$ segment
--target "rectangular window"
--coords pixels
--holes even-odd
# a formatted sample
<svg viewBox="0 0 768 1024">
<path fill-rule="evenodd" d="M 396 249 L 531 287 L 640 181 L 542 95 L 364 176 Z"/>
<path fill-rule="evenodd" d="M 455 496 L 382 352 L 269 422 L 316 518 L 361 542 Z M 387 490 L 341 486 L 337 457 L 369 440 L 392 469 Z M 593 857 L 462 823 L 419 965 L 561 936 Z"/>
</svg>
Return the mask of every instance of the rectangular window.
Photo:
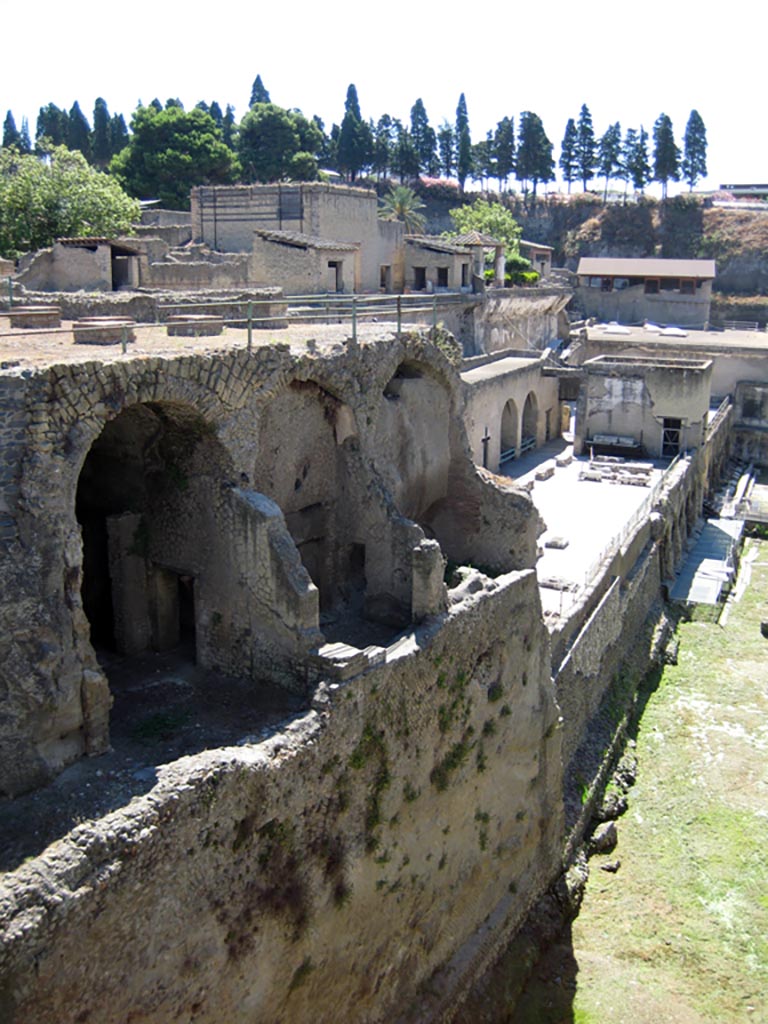
<svg viewBox="0 0 768 1024">
<path fill-rule="evenodd" d="M 413 270 L 414 276 L 414 282 L 413 284 L 414 290 L 419 291 L 426 289 L 426 267 L 421 266 L 421 267 L 414 266 Z"/>
<path fill-rule="evenodd" d="M 623 277 L 617 277 L 613 279 L 613 284 L 614 290 L 622 290 L 629 287 L 629 278 Z"/>
<path fill-rule="evenodd" d="M 448 267 L 437 267 L 437 286 L 439 287 L 448 288 Z"/>
<path fill-rule="evenodd" d="M 671 458 L 678 454 L 680 449 L 682 430 L 682 420 L 674 418 L 664 418 L 662 428 L 662 457 L 667 457 Z"/>
<path fill-rule="evenodd" d="M 670 292 L 679 291 L 680 285 L 679 279 L 675 278 L 670 278 L 661 280 L 661 290 L 665 292 Z"/>
<path fill-rule="evenodd" d="M 660 289 L 659 288 L 660 283 L 658 279 L 654 279 L 650 278 L 645 280 L 645 286 L 644 288 L 645 294 L 658 294 Z"/>
<path fill-rule="evenodd" d="M 680 293 L 684 295 L 695 295 L 696 284 L 694 279 L 682 279 L 680 283 Z"/>
<path fill-rule="evenodd" d="M 603 292 L 611 292 L 613 289 L 613 278 L 609 277 L 602 277 L 601 290 Z"/>
<path fill-rule="evenodd" d="M 469 264 L 463 263 L 461 266 L 461 284 L 462 288 L 468 287 L 469 283 Z"/>
</svg>

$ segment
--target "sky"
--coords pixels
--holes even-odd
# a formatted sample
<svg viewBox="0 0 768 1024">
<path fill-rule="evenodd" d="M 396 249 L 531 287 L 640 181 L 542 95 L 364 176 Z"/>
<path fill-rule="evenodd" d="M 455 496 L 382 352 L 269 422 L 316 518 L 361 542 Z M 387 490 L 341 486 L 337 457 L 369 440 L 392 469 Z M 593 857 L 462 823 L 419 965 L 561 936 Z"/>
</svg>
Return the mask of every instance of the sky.
<svg viewBox="0 0 768 1024">
<path fill-rule="evenodd" d="M 0 61 L 0 120 L 10 108 L 19 128 L 26 115 L 33 138 L 38 109 L 50 102 L 68 110 L 76 99 L 90 122 L 95 98 L 103 96 L 111 113 L 123 113 L 127 122 L 138 103 L 178 97 L 188 110 L 201 100 L 234 104 L 237 119 L 245 113 L 254 79 L 259 73 L 274 103 L 322 117 L 327 128 L 341 121 L 348 84 L 355 83 L 364 119 L 386 113 L 408 122 L 412 103 L 421 96 L 433 127 L 454 119 L 460 92 L 465 93 L 473 142 L 479 140 L 506 115 L 518 120 L 523 109 L 539 113 L 558 159 L 566 121 L 587 104 L 598 136 L 611 124 L 651 130 L 662 111 L 671 118 L 679 147 L 691 109 L 699 110 L 708 132 L 708 174 L 697 188 L 717 188 L 720 183 L 768 181 L 768 155 L 762 119 L 764 41 L 759 19 L 704 13 L 704 8 L 658 0 L 635 6 L 566 4 L 561 0 L 536 4 L 407 3 L 334 5 L 302 0 L 270 4 L 234 4 L 226 0 L 207 6 L 144 0 L 109 5 L 91 0 L 39 0 L 33 6 L 0 0 L 0 17 L 5 43 Z"/>
</svg>

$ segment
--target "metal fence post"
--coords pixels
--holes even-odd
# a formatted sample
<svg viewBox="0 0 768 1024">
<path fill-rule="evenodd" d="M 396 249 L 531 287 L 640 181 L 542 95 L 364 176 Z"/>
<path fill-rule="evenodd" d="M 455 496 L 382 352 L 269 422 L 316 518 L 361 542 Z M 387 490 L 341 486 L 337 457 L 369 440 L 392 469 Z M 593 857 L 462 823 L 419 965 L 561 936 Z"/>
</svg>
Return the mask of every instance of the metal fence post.
<svg viewBox="0 0 768 1024">
<path fill-rule="evenodd" d="M 432 324 L 433 330 L 437 330 L 437 298 L 435 295 L 433 298 L 433 322 Z"/>
<path fill-rule="evenodd" d="M 397 336 L 399 340 L 401 333 L 402 316 L 401 301 L 401 297 L 399 294 L 397 297 Z"/>
<path fill-rule="evenodd" d="M 252 312 L 253 306 L 252 301 L 249 301 L 247 305 L 247 350 L 250 354 L 252 350 Z"/>
<path fill-rule="evenodd" d="M 8 287 L 9 305 L 9 309 L 13 308 L 12 307 L 13 299 L 13 281 L 10 275 L 8 278 Z"/>
<path fill-rule="evenodd" d="M 352 300 L 352 337 L 353 343 L 357 343 L 357 308 L 356 297 L 357 296 L 353 295 Z"/>
<path fill-rule="evenodd" d="M 127 354 L 127 327 L 123 325 L 121 335 L 121 346 L 123 354 Z"/>
</svg>

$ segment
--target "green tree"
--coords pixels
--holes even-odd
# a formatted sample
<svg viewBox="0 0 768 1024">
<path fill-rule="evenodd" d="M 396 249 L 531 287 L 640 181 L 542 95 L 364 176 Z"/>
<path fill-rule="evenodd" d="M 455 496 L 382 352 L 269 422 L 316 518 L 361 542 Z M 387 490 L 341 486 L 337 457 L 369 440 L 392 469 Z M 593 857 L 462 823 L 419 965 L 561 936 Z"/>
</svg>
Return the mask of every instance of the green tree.
<svg viewBox="0 0 768 1024">
<path fill-rule="evenodd" d="M 316 125 L 308 120 L 298 111 L 289 111 L 270 103 L 256 103 L 245 115 L 239 125 L 237 148 L 244 180 L 251 182 L 273 182 L 295 177 L 300 171 L 312 175 L 312 181 L 317 177 L 317 164 L 315 156 L 321 148 L 323 139 Z M 299 154 L 303 154 L 301 161 L 296 160 Z"/>
<path fill-rule="evenodd" d="M 474 231 L 493 237 L 504 244 L 507 256 L 519 254 L 519 241 L 522 231 L 511 211 L 500 202 L 480 198 L 471 203 L 449 211 L 456 228 L 455 233 L 462 235 Z"/>
<path fill-rule="evenodd" d="M 616 122 L 608 127 L 599 142 L 598 157 L 598 169 L 605 179 L 604 194 L 604 202 L 607 201 L 608 181 L 620 167 L 621 159 L 622 140 L 620 123 Z"/>
<path fill-rule="evenodd" d="M 368 124 L 362 120 L 356 88 L 353 83 L 349 85 L 345 102 L 345 112 L 339 132 L 337 155 L 338 169 L 348 176 L 350 181 L 354 182 L 361 171 L 371 163 L 373 152 L 373 138 Z"/>
<path fill-rule="evenodd" d="M 8 110 L 3 125 L 2 148 L 8 148 L 12 147 L 18 149 L 21 136 L 18 130 L 11 110 Z"/>
<path fill-rule="evenodd" d="M 127 146 L 112 159 L 110 170 L 127 191 L 138 198 L 160 200 L 163 205 L 173 209 L 189 209 L 191 187 L 198 185 L 230 183 L 236 176 L 237 164 L 233 154 L 224 143 L 210 115 L 200 110 L 185 111 L 175 105 L 160 111 L 152 107 L 138 107 L 131 120 L 132 135 Z"/>
<path fill-rule="evenodd" d="M 472 148 L 465 94 L 461 92 L 456 111 L 456 127 L 455 131 L 456 145 L 456 165 L 459 188 L 463 193 L 466 178 L 472 173 Z"/>
<path fill-rule="evenodd" d="M 444 120 L 437 134 L 438 147 L 440 162 L 440 171 L 447 177 L 451 177 L 455 168 L 455 155 L 456 151 L 455 142 L 455 135 L 453 127 L 448 122 Z"/>
<path fill-rule="evenodd" d="M 419 156 L 411 134 L 403 125 L 397 122 L 397 137 L 391 158 L 392 171 L 400 177 L 401 183 L 408 179 L 415 179 L 419 177 L 420 163 Z"/>
<path fill-rule="evenodd" d="M 381 178 L 386 178 L 392 163 L 392 158 L 397 139 L 396 124 L 390 115 L 385 114 L 380 117 L 373 130 L 372 170 Z"/>
<path fill-rule="evenodd" d="M 410 133 L 418 158 L 421 171 L 429 175 L 436 173 L 439 165 L 436 154 L 437 140 L 435 131 L 430 125 L 425 107 L 421 98 L 418 98 L 410 111 L 411 126 Z"/>
<path fill-rule="evenodd" d="M 18 144 L 19 152 L 23 154 L 28 154 L 32 152 L 32 146 L 30 137 L 28 121 L 26 117 L 23 116 L 19 136 L 19 142 Z"/>
<path fill-rule="evenodd" d="M 221 132 L 222 130 L 222 139 L 227 147 L 231 150 L 236 149 L 236 124 L 233 105 L 227 104 L 225 112 L 222 119 Z"/>
<path fill-rule="evenodd" d="M 93 116 L 93 129 L 91 139 L 91 147 L 92 161 L 96 167 L 104 168 L 109 164 L 112 154 L 110 127 L 110 117 L 106 101 L 100 97 L 95 102 Z"/>
<path fill-rule="evenodd" d="M 666 200 L 668 181 L 679 181 L 680 169 L 680 151 L 675 142 L 671 119 L 664 112 L 657 118 L 653 129 L 654 147 L 653 162 L 653 178 L 662 184 L 662 198 Z"/>
<path fill-rule="evenodd" d="M 487 179 L 496 175 L 496 164 L 493 134 L 489 131 L 484 139 L 472 145 L 472 172 L 474 179 L 479 181 L 484 189 Z"/>
<path fill-rule="evenodd" d="M 505 116 L 496 126 L 493 144 L 495 163 L 495 174 L 498 179 L 500 191 L 504 189 L 515 167 L 515 143 L 514 120 Z"/>
<path fill-rule="evenodd" d="M 582 104 L 577 126 L 577 141 L 576 160 L 580 178 L 585 192 L 589 181 L 593 178 L 596 164 L 596 143 L 591 114 L 586 104 Z"/>
<path fill-rule="evenodd" d="M 411 188 L 403 184 L 392 186 L 389 192 L 380 200 L 379 217 L 384 220 L 393 221 L 400 221 L 404 223 L 406 232 L 410 234 L 418 234 L 424 231 L 425 219 L 420 211 L 426 207 Z"/>
<path fill-rule="evenodd" d="M 89 160 L 91 152 L 91 130 L 90 125 L 80 109 L 79 104 L 76 100 L 69 112 L 66 142 L 69 149 L 81 152 Z"/>
<path fill-rule="evenodd" d="M 526 182 L 531 181 L 534 199 L 536 195 L 538 182 L 545 183 L 554 179 L 554 162 L 552 154 L 553 148 L 545 132 L 542 121 L 538 115 L 529 111 L 525 111 L 520 115 L 517 154 L 517 162 L 516 176 L 523 184 L 525 190 Z"/>
<path fill-rule="evenodd" d="M 623 162 L 628 176 L 632 183 L 635 190 L 642 192 L 652 179 L 652 174 L 648 156 L 648 134 L 641 125 L 639 134 L 632 129 L 628 130 L 624 143 Z"/>
<path fill-rule="evenodd" d="M 258 103 L 271 103 L 269 91 L 263 85 L 260 75 L 258 73 L 252 85 L 251 94 L 249 104 L 249 108 Z"/>
<path fill-rule="evenodd" d="M 704 123 L 698 111 L 694 109 L 690 114 L 686 127 L 684 138 L 684 153 L 681 165 L 681 169 L 684 180 L 689 184 L 690 192 L 701 177 L 705 177 L 707 173 L 706 153 L 707 147 L 706 131 Z"/>
<path fill-rule="evenodd" d="M 47 161 L 30 154 L 21 155 L 10 150 L 0 150 L 0 255 L 12 258 L 51 244 L 57 237 L 98 236 L 115 236 L 126 232 L 139 216 L 139 203 L 128 197 L 115 179 L 89 166 L 83 155 L 60 146 L 51 148 Z"/>
<path fill-rule="evenodd" d="M 122 151 L 128 145 L 129 137 L 129 133 L 122 114 L 113 114 L 110 120 L 110 143 L 111 151 L 113 156 Z"/>
<path fill-rule="evenodd" d="M 570 194 L 572 182 L 576 179 L 578 169 L 578 134 L 574 118 L 568 118 L 563 139 L 561 145 L 561 153 L 559 161 L 559 165 L 568 188 Z"/>
<path fill-rule="evenodd" d="M 67 145 L 68 117 L 66 111 L 59 109 L 53 102 L 39 109 L 36 127 L 36 141 L 46 139 L 49 146 Z"/>
</svg>

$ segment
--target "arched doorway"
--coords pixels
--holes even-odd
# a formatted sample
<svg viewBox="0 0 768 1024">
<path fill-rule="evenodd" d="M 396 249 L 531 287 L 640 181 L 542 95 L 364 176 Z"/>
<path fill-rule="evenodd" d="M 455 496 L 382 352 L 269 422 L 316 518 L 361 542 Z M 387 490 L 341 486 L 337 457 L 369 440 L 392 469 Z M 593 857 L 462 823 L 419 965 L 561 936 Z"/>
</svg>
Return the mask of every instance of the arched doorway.
<svg viewBox="0 0 768 1024">
<path fill-rule="evenodd" d="M 154 402 L 130 406 L 106 425 L 87 453 L 79 478 L 76 496 L 76 515 L 81 528 L 83 548 L 82 599 L 94 647 L 130 655 L 146 650 L 166 650 L 185 644 L 192 659 L 196 653 L 198 582 L 210 559 L 215 529 L 215 507 L 222 483 L 231 477 L 231 463 L 213 428 L 193 407 L 182 403 Z"/>
<path fill-rule="evenodd" d="M 526 451 L 535 448 L 537 444 L 538 432 L 538 403 L 537 398 L 534 392 L 529 392 L 526 398 L 523 410 L 522 423 L 522 430 L 521 451 Z"/>
<path fill-rule="evenodd" d="M 519 456 L 519 416 L 517 406 L 513 399 L 509 399 L 506 403 L 502 413 L 500 432 L 500 467 L 507 462 Z"/>
</svg>

